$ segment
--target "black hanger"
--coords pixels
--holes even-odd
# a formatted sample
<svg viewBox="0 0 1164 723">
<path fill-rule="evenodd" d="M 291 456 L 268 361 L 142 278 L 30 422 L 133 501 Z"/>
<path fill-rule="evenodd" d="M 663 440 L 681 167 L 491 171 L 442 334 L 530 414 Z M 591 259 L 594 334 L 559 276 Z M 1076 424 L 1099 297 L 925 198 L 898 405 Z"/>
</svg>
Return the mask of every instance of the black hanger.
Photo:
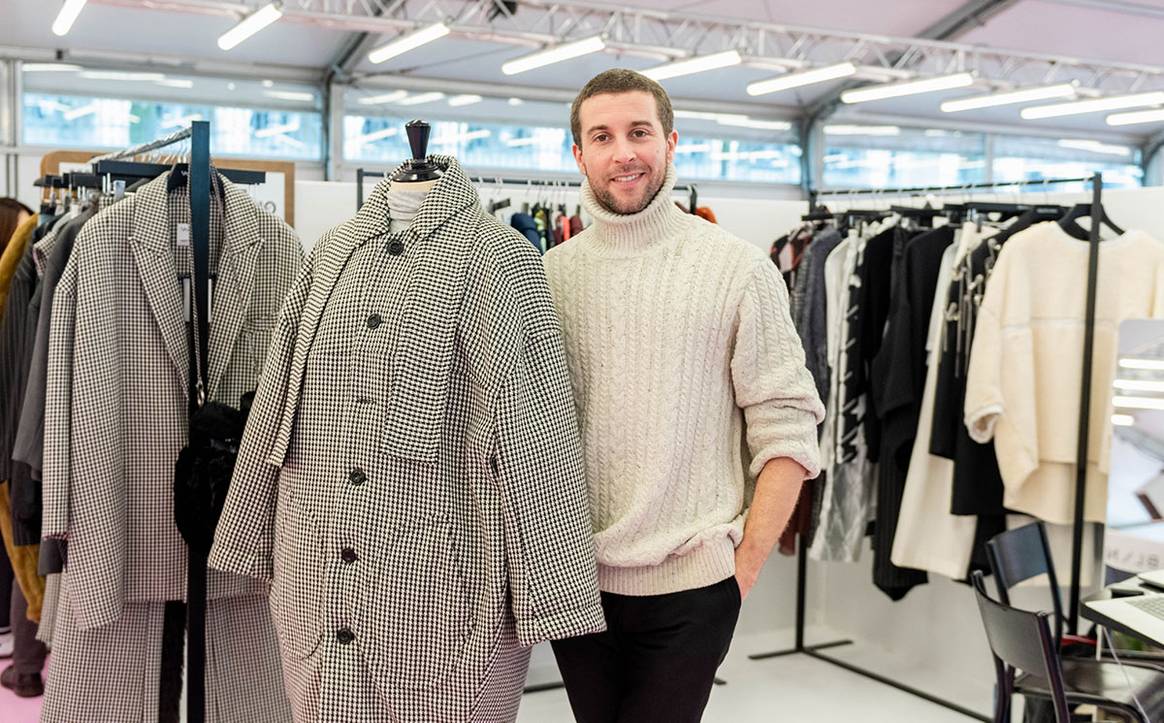
<svg viewBox="0 0 1164 723">
<path fill-rule="evenodd" d="M 1084 228 L 1078 223 L 1078 219 L 1086 217 L 1092 218 L 1092 222 L 1107 226 L 1119 235 L 1126 233 L 1113 222 L 1107 214 L 1102 204 L 1098 205 L 1097 213 L 1093 213 L 1092 203 L 1082 203 L 1074 205 L 1058 222 L 1061 228 L 1072 237 L 1082 240 L 1090 240 L 1090 231 Z"/>
<path fill-rule="evenodd" d="M 698 194 L 696 185 L 692 184 L 689 187 L 689 213 L 694 214 L 696 213 L 697 207 Z"/>
<path fill-rule="evenodd" d="M 443 174 L 435 164 L 427 160 L 427 147 L 431 131 L 431 125 L 421 120 L 411 120 L 405 127 L 412 155 L 411 159 L 392 177 L 392 181 L 405 183 L 412 182 L 421 182 L 439 179 Z"/>
</svg>

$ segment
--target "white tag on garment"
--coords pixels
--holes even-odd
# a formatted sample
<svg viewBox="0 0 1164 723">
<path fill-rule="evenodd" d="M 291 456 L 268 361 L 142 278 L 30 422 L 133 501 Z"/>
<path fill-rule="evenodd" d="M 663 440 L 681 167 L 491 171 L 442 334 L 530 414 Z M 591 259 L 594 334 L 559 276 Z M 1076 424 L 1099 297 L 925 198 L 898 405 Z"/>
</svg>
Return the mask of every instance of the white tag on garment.
<svg viewBox="0 0 1164 723">
<path fill-rule="evenodd" d="M 178 247 L 187 247 L 191 245 L 191 229 L 190 224 L 184 223 L 178 223 L 176 226 L 176 242 Z"/>
</svg>

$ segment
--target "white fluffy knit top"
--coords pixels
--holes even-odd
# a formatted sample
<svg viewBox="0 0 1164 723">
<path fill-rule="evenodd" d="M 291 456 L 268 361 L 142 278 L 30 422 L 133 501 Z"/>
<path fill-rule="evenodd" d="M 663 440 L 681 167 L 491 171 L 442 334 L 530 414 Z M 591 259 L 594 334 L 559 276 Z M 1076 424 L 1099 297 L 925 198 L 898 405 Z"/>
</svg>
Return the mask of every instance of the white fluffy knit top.
<svg viewBox="0 0 1164 723">
<path fill-rule="evenodd" d="M 803 465 L 811 479 L 819 473 L 817 425 L 825 416 L 790 317 L 787 288 L 778 270 L 761 250 L 696 216 L 681 212 L 670 199 L 676 172 L 669 166 L 664 186 L 646 210 L 630 215 L 614 214 L 599 205 L 587 183 L 582 186 L 582 203 L 595 222 L 576 237 L 546 253 L 545 266 L 563 329 L 584 449 L 601 589 L 628 595 L 664 594 L 713 584 L 734 574 L 734 549 L 742 539 L 743 523 L 757 474 L 770 459 L 788 457 Z"/>
</svg>

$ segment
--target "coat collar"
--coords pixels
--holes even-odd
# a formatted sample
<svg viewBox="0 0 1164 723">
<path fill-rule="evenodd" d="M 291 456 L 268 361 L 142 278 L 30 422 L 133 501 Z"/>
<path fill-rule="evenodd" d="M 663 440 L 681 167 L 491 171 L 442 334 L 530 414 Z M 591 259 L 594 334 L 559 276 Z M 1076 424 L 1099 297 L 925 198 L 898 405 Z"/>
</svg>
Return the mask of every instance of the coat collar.
<svg viewBox="0 0 1164 723">
<path fill-rule="evenodd" d="M 263 245 L 259 229 L 258 209 L 242 189 L 221 178 L 224 233 L 214 292 L 207 379 L 209 399 L 214 398 L 247 316 L 254 284 L 254 273 L 259 253 Z M 132 198 L 132 221 L 131 244 L 141 280 L 168 353 L 178 372 L 185 392 L 189 373 L 189 335 L 185 322 L 181 287 L 177 279 L 175 258 L 172 245 L 167 180 L 169 174 L 165 173 L 138 190 Z M 239 400 L 220 400 L 235 406 Z"/>
</svg>

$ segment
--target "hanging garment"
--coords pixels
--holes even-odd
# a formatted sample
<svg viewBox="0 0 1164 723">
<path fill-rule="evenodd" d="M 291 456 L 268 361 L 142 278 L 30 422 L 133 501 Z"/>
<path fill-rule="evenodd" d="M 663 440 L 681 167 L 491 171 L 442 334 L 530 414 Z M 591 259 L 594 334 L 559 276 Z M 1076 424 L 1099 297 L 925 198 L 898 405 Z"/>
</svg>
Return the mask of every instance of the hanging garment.
<svg viewBox="0 0 1164 723">
<path fill-rule="evenodd" d="M 951 515 L 950 504 L 953 462 L 929 451 L 929 432 L 934 420 L 934 399 L 938 373 L 937 364 L 942 352 L 945 325 L 946 297 L 940 290 L 950 287 L 957 248 L 949 246 L 943 254 L 937 286 L 938 292 L 932 305 L 927 337 L 928 363 L 916 436 L 913 446 L 892 548 L 891 562 L 901 567 L 924 570 L 958 580 L 966 574 L 974 541 L 976 520 L 971 517 Z"/>
<path fill-rule="evenodd" d="M 841 243 L 841 235 L 836 229 L 830 228 L 817 235 L 806 253 L 808 269 L 801 274 L 805 279 L 805 291 L 799 316 L 795 317 L 798 331 L 806 352 L 806 366 L 813 376 L 821 400 L 827 399 L 829 386 L 828 352 L 827 348 L 828 334 L 827 316 L 828 296 L 826 287 L 827 261 L 830 255 Z"/>
<path fill-rule="evenodd" d="M 43 595 L 43 583 L 37 572 L 38 551 L 33 547 L 38 538 L 25 539 L 23 534 L 17 538 L 11 502 L 29 497 L 31 483 L 28 466 L 12 460 L 13 440 L 26 380 L 35 326 L 29 314 L 30 301 L 36 290 L 37 280 L 30 233 L 17 267 L 11 280 L 0 326 L 0 394 L 0 480 L 5 480 L 5 523 L 0 527 L 16 579 L 33 612 L 38 615 Z M 18 519 L 26 520 L 22 513 Z"/>
<path fill-rule="evenodd" d="M 93 666 L 92 652 L 104 649 L 108 661 L 159 660 L 154 638 L 143 634 L 135 620 L 158 620 L 165 602 L 185 599 L 186 549 L 174 522 L 173 493 L 174 463 L 188 433 L 189 340 L 179 278 L 192 272 L 193 260 L 185 225 L 190 216 L 188 191 L 167 192 L 167 173 L 90 219 L 82 228 L 55 292 L 47 366 L 42 536 L 67 542 L 69 603 L 57 606 L 54 661 L 50 669 L 45 720 L 92 720 L 97 680 L 72 665 Z M 209 353 L 207 399 L 233 405 L 257 384 L 278 309 L 302 262 L 302 248 L 287 224 L 260 209 L 243 190 L 223 180 L 221 197 L 212 197 L 210 227 L 211 275 L 216 276 Z M 217 616 L 223 605 L 265 607 L 266 589 L 260 582 L 211 570 L 208 578 L 209 618 L 224 622 L 207 626 L 210 647 L 225 657 L 278 659 L 268 615 Z M 218 720 L 231 720 L 231 709 L 262 711 L 258 720 L 282 721 L 290 717 L 281 682 L 260 668 L 248 672 L 247 684 L 223 688 L 232 673 L 207 678 L 207 689 L 220 691 Z M 159 673 L 147 663 L 142 694 L 148 693 Z M 139 697 L 143 720 L 153 720 L 149 700 Z M 69 689 L 77 680 L 90 680 L 92 686 Z"/>
<path fill-rule="evenodd" d="M 531 215 L 524 213 L 514 213 L 511 218 L 510 224 L 529 241 L 537 250 L 541 251 L 541 238 L 536 221 Z"/>
<path fill-rule="evenodd" d="M 288 298 L 247 427 L 210 563 L 217 568 L 271 581 L 271 605 L 282 644 L 284 673 L 296 721 L 511 721 L 516 717 L 531 646 L 540 641 L 604 630 L 576 416 L 558 322 L 539 258 L 525 240 L 481 210 L 476 192 L 453 157 L 431 156 L 443 172 L 407 231 L 389 234 L 388 179 L 377 186 L 356 216 L 322 237 Z"/>
<path fill-rule="evenodd" d="M 821 442 L 823 456 L 828 460 L 821 507 L 810 555 L 816 560 L 857 561 L 870 517 L 873 496 L 872 473 L 865 437 L 866 398 L 853 386 L 854 370 L 861 362 L 858 340 L 861 280 L 856 270 L 861 267 L 867 239 L 854 237 L 837 247 L 826 261 L 826 284 L 837 289 L 836 303 L 829 302 L 828 306 L 837 310 L 834 320 L 836 331 L 828 336 L 835 341 L 835 355 L 832 359 L 830 398 L 825 430 Z"/>
<path fill-rule="evenodd" d="M 1073 518 L 1079 415 L 1078 387 L 1081 379 L 1089 246 L 1065 233 L 1056 222 L 1040 223 L 1010 238 L 999 255 L 979 313 L 969 365 L 964 420 L 972 438 L 981 443 L 993 439 L 1005 487 L 1005 507 L 1051 522 L 1069 524 Z M 1108 420 L 1112 411 L 1109 391 L 1115 374 L 1119 323 L 1128 318 L 1164 318 L 1164 244 L 1139 230 L 1100 243 L 1091 406 L 1091 420 Z M 1088 442 L 1085 520 L 1100 522 L 1106 518 L 1109 426 L 1093 422 Z"/>
<path fill-rule="evenodd" d="M 908 242 L 895 265 L 896 284 L 891 297 L 891 309 L 883 343 L 872 364 L 870 393 L 882 428 L 882 442 L 877 488 L 877 511 L 873 539 L 875 585 L 894 600 L 900 600 L 913 586 L 927 582 L 924 572 L 894 565 L 890 558 L 914 440 L 917 430 L 926 375 L 926 345 L 942 257 L 954 238 L 954 230 L 947 225 L 915 237 Z"/>
<path fill-rule="evenodd" d="M 16 228 L 0 256 L 0 315 L 2 315 L 8 292 L 9 286 L 25 250 L 37 227 L 38 216 L 34 214 L 30 216 Z"/>
</svg>

